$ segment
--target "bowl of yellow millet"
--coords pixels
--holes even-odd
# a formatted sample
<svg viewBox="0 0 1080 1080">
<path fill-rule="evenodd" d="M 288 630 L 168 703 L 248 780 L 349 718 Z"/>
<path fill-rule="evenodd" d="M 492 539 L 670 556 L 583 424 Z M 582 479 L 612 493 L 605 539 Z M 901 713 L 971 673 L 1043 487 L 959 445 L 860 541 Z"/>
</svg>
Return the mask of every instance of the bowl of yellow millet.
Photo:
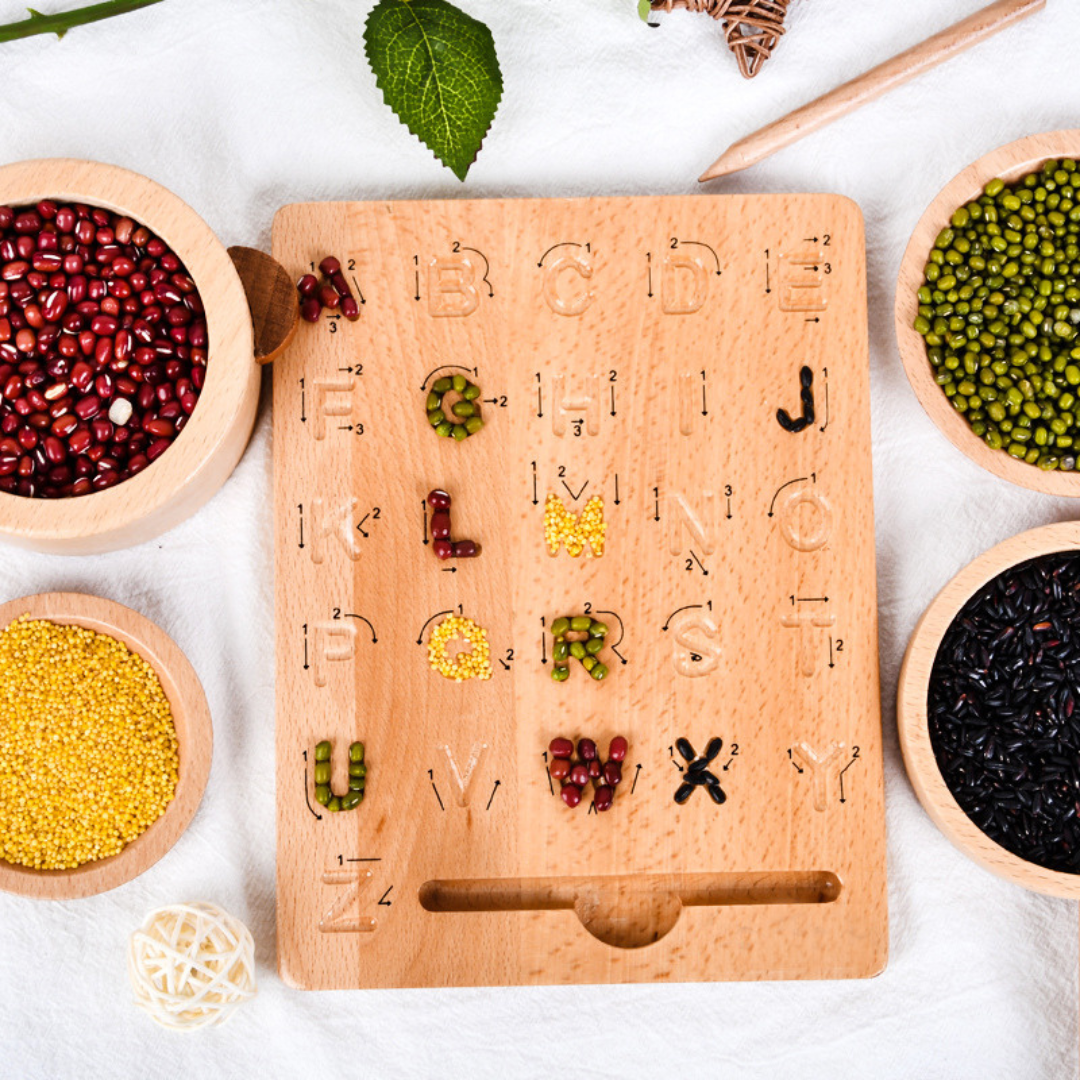
<svg viewBox="0 0 1080 1080">
<path fill-rule="evenodd" d="M 136 611 L 109 600 L 85 594 L 54 592 L 17 599 L 0 605 L 0 890 L 46 899 L 70 899 L 102 893 L 136 877 L 159 860 L 173 846 L 192 819 L 204 792 L 212 755 L 212 724 L 206 698 L 195 672 L 179 647 L 155 624 Z"/>
</svg>

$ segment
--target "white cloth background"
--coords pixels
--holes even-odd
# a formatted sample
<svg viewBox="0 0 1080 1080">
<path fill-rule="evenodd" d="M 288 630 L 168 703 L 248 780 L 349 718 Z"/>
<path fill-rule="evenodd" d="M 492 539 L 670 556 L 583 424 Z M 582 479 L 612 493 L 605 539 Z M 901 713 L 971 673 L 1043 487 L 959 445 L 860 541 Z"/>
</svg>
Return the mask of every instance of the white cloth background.
<svg viewBox="0 0 1080 1080">
<path fill-rule="evenodd" d="M 272 569 L 269 410 L 265 399 L 254 441 L 232 479 L 200 514 L 153 543 L 109 556 L 63 559 L 5 549 L 0 556 L 0 600 L 50 589 L 84 589 L 131 605 L 159 623 L 189 655 L 209 695 L 217 738 L 213 768 L 202 809 L 173 852 L 141 878 L 103 897 L 49 904 L 0 894 L 0 1077 L 23 1078 L 210 1076 L 536 1076 L 566 1070 L 578 1075 L 903 1078 L 1066 1077 L 1077 1073 L 1077 905 L 1024 892 L 989 875 L 955 851 L 924 815 L 905 777 L 896 741 L 893 700 L 901 654 L 920 611 L 952 574 L 985 548 L 1023 529 L 1076 515 L 1078 506 L 1015 488 L 978 469 L 944 441 L 916 403 L 897 359 L 891 313 L 895 277 L 905 241 L 927 201 L 965 164 L 997 145 L 1033 132 L 1077 125 L 1080 3 L 1054 0 L 1037 17 L 711 191 L 837 191 L 858 200 L 867 220 L 892 956 L 885 974 L 869 982 L 299 993 L 285 987 L 275 974 Z M 681 193 L 699 190 L 694 178 L 727 143 L 975 10 L 983 0 L 794 0 L 787 37 L 758 80 L 743 82 L 715 27 L 705 18 L 673 13 L 657 31 L 638 22 L 635 0 L 458 0 L 493 28 L 505 78 L 505 98 L 487 143 L 465 186 L 435 162 L 385 108 L 362 54 L 362 26 L 372 0 L 170 0 L 152 9 L 70 33 L 0 46 L 0 161 L 51 156 L 95 157 L 143 172 L 178 192 L 229 242 L 268 246 L 272 214 L 283 203 L 315 199 Z M 163 1032 L 131 1005 L 124 964 L 126 938 L 151 908 L 188 898 L 214 901 L 248 922 L 257 942 L 261 993 L 224 1028 L 185 1037 Z M 0 21 L 22 16 L 18 0 L 0 0 Z"/>
</svg>

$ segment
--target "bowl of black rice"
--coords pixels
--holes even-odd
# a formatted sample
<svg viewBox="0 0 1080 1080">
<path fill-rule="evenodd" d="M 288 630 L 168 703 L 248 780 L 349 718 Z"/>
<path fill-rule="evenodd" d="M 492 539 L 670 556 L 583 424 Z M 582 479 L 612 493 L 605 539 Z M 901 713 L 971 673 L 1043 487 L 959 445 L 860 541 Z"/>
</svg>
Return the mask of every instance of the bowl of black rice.
<svg viewBox="0 0 1080 1080">
<path fill-rule="evenodd" d="M 958 573 L 929 605 L 912 635 L 900 674 L 897 703 L 898 727 L 905 765 L 918 798 L 937 825 L 955 845 L 988 869 L 1023 886 L 1053 895 L 1080 899 L 1080 523 L 1060 523 L 1023 533 L 989 550 Z"/>
</svg>

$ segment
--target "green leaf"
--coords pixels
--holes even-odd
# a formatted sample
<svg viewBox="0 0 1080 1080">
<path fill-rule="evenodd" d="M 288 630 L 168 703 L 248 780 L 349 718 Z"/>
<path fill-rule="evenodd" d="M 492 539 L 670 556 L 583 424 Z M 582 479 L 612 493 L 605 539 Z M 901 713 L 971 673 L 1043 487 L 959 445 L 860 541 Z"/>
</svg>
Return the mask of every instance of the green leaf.
<svg viewBox="0 0 1080 1080">
<path fill-rule="evenodd" d="M 408 129 L 430 148 L 437 158 L 463 181 L 475 159 L 493 119 L 502 95 L 502 78 L 490 29 L 445 0 L 379 0 L 367 19 L 364 38 L 366 56 L 386 102 Z"/>
</svg>

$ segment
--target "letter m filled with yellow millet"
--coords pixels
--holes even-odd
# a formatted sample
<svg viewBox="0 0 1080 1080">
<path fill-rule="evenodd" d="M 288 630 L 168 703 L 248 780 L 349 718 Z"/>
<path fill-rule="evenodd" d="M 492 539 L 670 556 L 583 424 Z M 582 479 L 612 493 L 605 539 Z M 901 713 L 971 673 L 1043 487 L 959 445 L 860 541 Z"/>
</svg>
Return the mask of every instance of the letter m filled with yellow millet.
<svg viewBox="0 0 1080 1080">
<path fill-rule="evenodd" d="M 545 502 L 544 519 L 545 540 L 550 554 L 554 557 L 563 545 L 571 557 L 579 557 L 584 551 L 587 557 L 603 557 L 607 526 L 604 520 L 603 498 L 595 495 L 587 501 L 580 515 L 568 510 L 557 495 L 549 494 Z"/>
</svg>

